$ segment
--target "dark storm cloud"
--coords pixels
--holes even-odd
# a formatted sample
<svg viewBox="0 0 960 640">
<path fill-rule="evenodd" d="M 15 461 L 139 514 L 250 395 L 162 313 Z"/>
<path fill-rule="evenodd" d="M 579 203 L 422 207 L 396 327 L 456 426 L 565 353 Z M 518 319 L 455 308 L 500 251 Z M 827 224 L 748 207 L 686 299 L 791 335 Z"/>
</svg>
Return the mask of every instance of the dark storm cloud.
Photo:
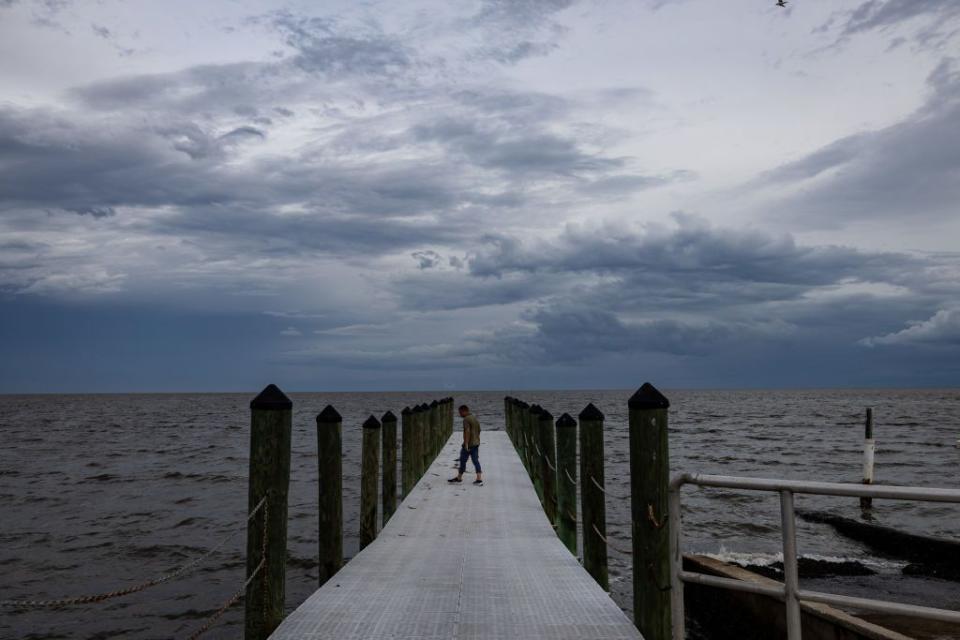
<svg viewBox="0 0 960 640">
<path fill-rule="evenodd" d="M 907 25 L 916 27 L 909 39 L 900 35 L 891 36 L 890 47 L 895 48 L 910 40 L 919 48 L 944 49 L 956 31 L 956 20 L 960 15 L 960 4 L 952 0 L 866 0 L 851 10 L 838 12 L 816 30 L 829 31 L 839 24 L 839 34 L 835 44 L 839 45 L 853 37 L 872 32 L 897 34 Z"/>
<path fill-rule="evenodd" d="M 802 214 L 805 220 L 819 225 L 835 224 L 852 219 L 877 219 L 882 217 L 938 219 L 956 215 L 960 191 L 960 73 L 954 60 L 943 60 L 927 79 L 931 94 L 924 106 L 905 120 L 880 130 L 848 136 L 798 160 L 781 166 L 761 176 L 749 187 L 773 187 L 798 186 L 798 191 L 777 208 L 784 216 Z"/>
</svg>

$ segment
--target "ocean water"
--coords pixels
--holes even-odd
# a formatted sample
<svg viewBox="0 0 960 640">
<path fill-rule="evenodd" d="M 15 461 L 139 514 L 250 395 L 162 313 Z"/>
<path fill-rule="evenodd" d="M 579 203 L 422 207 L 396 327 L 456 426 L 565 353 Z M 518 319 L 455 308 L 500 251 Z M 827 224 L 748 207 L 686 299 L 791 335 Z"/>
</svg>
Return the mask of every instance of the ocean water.
<svg viewBox="0 0 960 640">
<path fill-rule="evenodd" d="M 193 573 L 145 591 L 99 604 L 52 609 L 0 609 L 0 638 L 164 638 L 188 636 L 243 583 L 250 394 L 65 395 L 0 396 L 0 599 L 49 599 L 91 594 L 122 588 L 165 573 L 222 543 L 227 542 Z M 669 391 L 672 471 L 859 482 L 864 408 L 874 407 L 877 445 L 877 483 L 959 488 L 960 390 L 676 391 Z M 328 402 L 344 416 L 344 503 L 346 556 L 357 553 L 361 424 L 367 416 L 448 395 L 471 406 L 485 429 L 502 429 L 504 394 L 541 404 L 555 415 L 576 414 L 590 401 L 606 414 L 606 482 L 612 493 L 629 495 L 626 402 L 630 391 L 505 391 L 494 392 L 338 393 L 295 393 L 291 482 L 287 606 L 292 610 L 316 588 L 316 452 L 315 416 Z M 753 561 L 773 561 L 780 550 L 779 506 L 776 495 L 689 488 L 683 494 L 684 550 Z M 880 572 L 879 576 L 817 580 L 811 587 L 960 609 L 960 583 L 899 575 L 904 562 L 875 556 L 864 546 L 836 535 L 830 527 L 798 521 L 798 542 L 801 555 L 859 560 Z M 908 531 L 956 539 L 959 506 L 875 501 L 874 521 Z M 629 614 L 632 600 L 629 556 L 610 550 L 612 596 Z M 629 549 L 630 502 L 608 498 L 608 533 L 614 546 Z M 797 506 L 859 518 L 857 500 L 797 496 Z M 236 638 L 242 634 L 242 602 L 229 611 L 204 638 Z"/>
</svg>

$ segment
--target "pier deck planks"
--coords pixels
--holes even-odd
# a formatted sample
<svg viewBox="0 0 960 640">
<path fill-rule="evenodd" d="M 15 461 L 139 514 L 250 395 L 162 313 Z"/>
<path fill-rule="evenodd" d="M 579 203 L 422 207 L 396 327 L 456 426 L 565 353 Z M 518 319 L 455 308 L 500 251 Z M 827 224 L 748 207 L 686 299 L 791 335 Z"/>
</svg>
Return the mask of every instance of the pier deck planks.
<svg viewBox="0 0 960 640">
<path fill-rule="evenodd" d="M 455 433 L 376 540 L 301 605 L 270 636 L 272 640 L 367 639 L 393 638 L 442 639 L 642 639 L 636 628 L 565 547 L 548 522 L 532 486 L 505 432 L 484 431 L 480 457 L 487 480 L 485 486 L 472 486 L 473 474 L 466 474 L 462 485 L 448 485 L 461 436 Z"/>
</svg>

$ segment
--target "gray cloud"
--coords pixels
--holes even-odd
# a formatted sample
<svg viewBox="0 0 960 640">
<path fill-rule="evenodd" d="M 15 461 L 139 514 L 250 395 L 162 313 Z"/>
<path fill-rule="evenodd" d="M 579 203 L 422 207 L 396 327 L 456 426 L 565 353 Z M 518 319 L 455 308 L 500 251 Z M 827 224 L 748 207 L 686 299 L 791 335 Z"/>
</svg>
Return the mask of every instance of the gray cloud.
<svg viewBox="0 0 960 640">
<path fill-rule="evenodd" d="M 802 215 L 806 221 L 821 225 L 836 225 L 838 220 L 891 218 L 906 219 L 926 218 L 933 219 L 955 216 L 960 195 L 960 92 L 960 73 L 952 60 L 943 60 L 928 77 L 931 94 L 924 107 L 901 122 L 880 130 L 848 136 L 796 161 L 782 165 L 758 178 L 747 188 L 784 187 L 795 186 L 798 190 L 774 207 L 783 215 Z"/>
<path fill-rule="evenodd" d="M 914 321 L 905 329 L 878 337 L 871 337 L 863 339 L 861 343 L 870 347 L 886 345 L 912 346 L 925 345 L 940 347 L 960 347 L 960 309 L 941 309 L 925 321 Z"/>
</svg>

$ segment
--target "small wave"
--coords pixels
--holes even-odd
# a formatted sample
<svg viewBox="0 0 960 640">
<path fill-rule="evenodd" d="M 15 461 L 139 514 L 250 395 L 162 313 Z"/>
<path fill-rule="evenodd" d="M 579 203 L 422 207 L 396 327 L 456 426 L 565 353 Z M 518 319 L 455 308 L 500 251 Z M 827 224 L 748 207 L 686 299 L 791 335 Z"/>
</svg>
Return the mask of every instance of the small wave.
<svg viewBox="0 0 960 640">
<path fill-rule="evenodd" d="M 120 476 L 113 474 L 108 473 L 105 473 L 86 477 L 85 480 L 90 480 L 94 481 L 107 482 L 118 480 Z"/>
</svg>

